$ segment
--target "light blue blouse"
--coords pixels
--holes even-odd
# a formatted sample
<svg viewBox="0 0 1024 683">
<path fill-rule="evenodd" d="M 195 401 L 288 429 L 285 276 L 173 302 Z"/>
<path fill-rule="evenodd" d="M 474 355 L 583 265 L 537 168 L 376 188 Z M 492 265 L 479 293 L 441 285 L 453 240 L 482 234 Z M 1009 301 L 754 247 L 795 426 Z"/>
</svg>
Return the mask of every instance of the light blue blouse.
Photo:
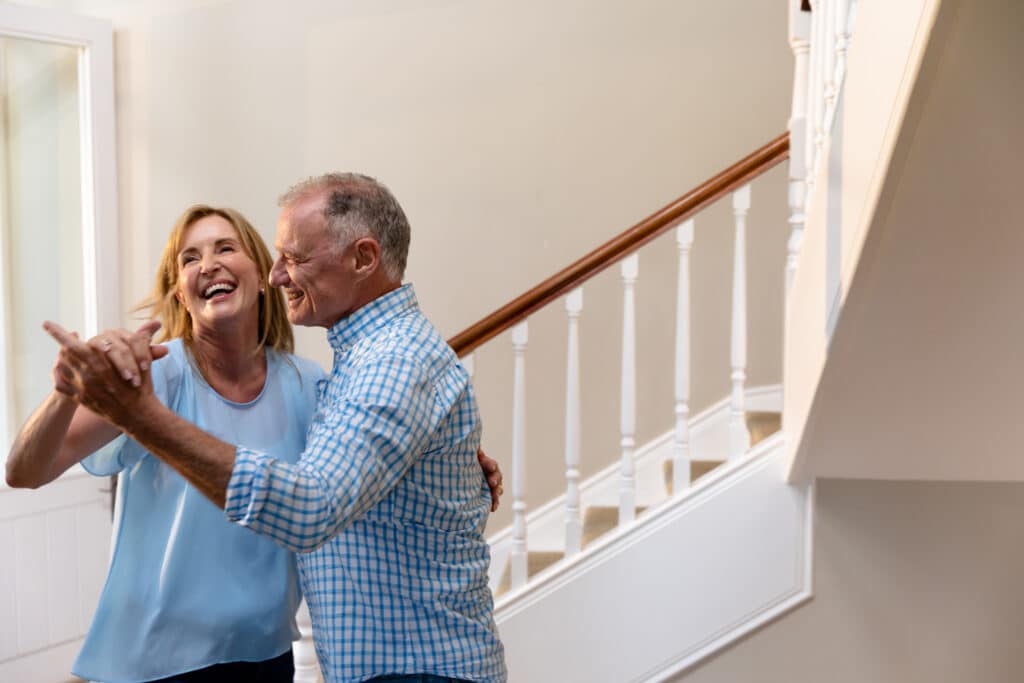
<svg viewBox="0 0 1024 683">
<path fill-rule="evenodd" d="M 269 539 L 227 521 L 222 512 L 176 472 L 124 434 L 103 449 L 87 457 L 82 464 L 91 473 L 102 477 L 120 472 L 111 565 L 90 630 L 72 670 L 77 676 L 107 683 L 131 683 L 165 677 L 223 662 L 265 660 L 286 652 L 298 635 L 293 617 L 301 597 L 293 555 Z M 268 376 L 260 396 L 248 403 L 234 403 L 220 396 L 202 378 L 179 339 L 168 343 L 169 355 L 153 364 L 154 393 L 174 412 L 228 443 L 250 445 L 285 461 L 296 462 L 304 447 L 306 433 L 316 405 L 318 381 L 325 375 L 318 365 L 304 359 L 267 352 Z"/>
</svg>

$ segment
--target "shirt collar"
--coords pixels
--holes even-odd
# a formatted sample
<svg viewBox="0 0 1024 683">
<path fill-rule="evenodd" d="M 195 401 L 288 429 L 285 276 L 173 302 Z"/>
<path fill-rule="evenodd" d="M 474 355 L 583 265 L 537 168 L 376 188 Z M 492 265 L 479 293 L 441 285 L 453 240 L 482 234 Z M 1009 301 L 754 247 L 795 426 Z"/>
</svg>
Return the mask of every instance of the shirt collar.
<svg viewBox="0 0 1024 683">
<path fill-rule="evenodd" d="M 328 342 L 333 349 L 340 350 L 352 345 L 360 339 L 373 333 L 404 313 L 419 308 L 412 284 L 406 284 L 375 299 L 337 322 L 328 332 Z"/>
</svg>

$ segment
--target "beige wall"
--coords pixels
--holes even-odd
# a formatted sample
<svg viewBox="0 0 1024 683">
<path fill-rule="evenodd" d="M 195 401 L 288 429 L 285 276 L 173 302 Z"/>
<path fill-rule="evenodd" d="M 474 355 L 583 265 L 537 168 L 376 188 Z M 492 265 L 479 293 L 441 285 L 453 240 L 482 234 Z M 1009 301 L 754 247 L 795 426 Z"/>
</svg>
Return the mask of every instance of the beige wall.
<svg viewBox="0 0 1024 683">
<path fill-rule="evenodd" d="M 371 0 L 283 2 L 120 2 L 52 0 L 46 3 L 113 18 L 116 30 L 124 307 L 136 301 L 148 287 L 166 230 L 186 205 L 200 201 L 236 206 L 272 238 L 276 196 L 294 180 L 329 169 L 356 169 L 376 175 L 393 188 L 415 226 L 409 273 L 427 313 L 448 337 L 784 130 L 790 101 L 791 71 L 785 8 L 774 2 L 680 2 L 676 0 L 523 0 Z M 750 227 L 750 383 L 775 383 L 781 378 L 781 289 L 786 232 L 784 169 L 755 188 Z M 694 410 L 725 396 L 728 390 L 728 315 L 731 236 L 728 207 L 721 205 L 698 223 L 695 262 Z M 609 274 L 587 289 L 582 322 L 585 426 L 584 475 L 613 461 L 618 441 L 619 290 Z M 565 330 L 559 302 L 532 325 L 529 364 L 530 506 L 563 489 L 562 438 Z M 643 250 L 638 288 L 641 399 L 638 444 L 671 425 L 670 345 L 675 248 L 670 237 Z M 478 386 L 485 422 L 485 446 L 510 471 L 511 354 L 507 335 L 480 354 Z M 300 351 L 328 363 L 329 359 L 319 331 L 300 333 Z M 508 523 L 509 497 L 492 525 Z"/>
<path fill-rule="evenodd" d="M 943 0 L 920 59 L 920 75 L 907 86 L 906 111 L 893 112 L 892 162 L 876 169 L 862 151 L 848 159 L 853 181 L 838 203 L 858 215 L 863 207 L 863 249 L 850 261 L 855 268 L 822 374 L 811 383 L 792 382 L 787 368 L 787 402 L 800 392 L 814 401 L 801 442 L 798 466 L 808 476 L 912 480 L 1024 481 L 1024 461 L 1018 454 L 1024 431 L 1018 409 L 1024 365 L 1019 359 L 1024 337 L 1024 318 L 1017 315 L 1024 278 L 1019 256 L 1024 252 L 1024 233 L 1016 206 L 1022 180 L 1024 89 L 1013 87 L 1024 60 L 1024 4 L 1014 0 Z M 852 107 L 854 98 L 881 97 L 853 67 L 876 67 L 873 63 L 855 60 L 850 71 L 851 133 L 844 146 L 877 144 L 881 130 L 862 104 Z M 806 360 L 813 337 L 804 326 L 789 333 L 802 342 L 788 350 L 796 365 Z M 858 12 L 858 24 L 866 29 L 901 18 L 883 10 Z M 874 197 L 861 177 L 866 165 L 877 175 Z M 935 2 L 920 3 L 924 21 Z M 871 46 L 854 39 L 854 49 Z M 799 434 L 789 423 L 788 436 Z"/>
<path fill-rule="evenodd" d="M 672 680 L 689 683 L 733 683 L 741 680 L 762 683 L 966 683 L 1014 683 L 1022 679 L 1024 652 L 1019 646 L 1019 635 L 1024 627 L 1024 598 L 1019 581 L 1024 572 L 1024 552 L 1019 541 L 1024 533 L 1024 486 L 1017 484 L 927 483 L 822 480 L 817 487 L 815 543 L 815 599 L 688 673 Z"/>
</svg>

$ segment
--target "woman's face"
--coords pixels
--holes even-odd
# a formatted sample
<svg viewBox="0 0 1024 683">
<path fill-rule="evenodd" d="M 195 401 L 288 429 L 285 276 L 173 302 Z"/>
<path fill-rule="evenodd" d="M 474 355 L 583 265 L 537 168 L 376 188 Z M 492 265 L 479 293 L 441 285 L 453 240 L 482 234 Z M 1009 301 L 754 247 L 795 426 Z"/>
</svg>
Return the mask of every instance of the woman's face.
<svg viewBox="0 0 1024 683">
<path fill-rule="evenodd" d="M 195 330 L 231 323 L 235 324 L 247 321 L 250 316 L 255 325 L 258 320 L 260 290 L 262 286 L 258 266 L 247 254 L 232 224 L 219 215 L 210 215 L 197 220 L 184 231 L 177 257 L 178 273 L 178 298 L 190 312 Z"/>
</svg>

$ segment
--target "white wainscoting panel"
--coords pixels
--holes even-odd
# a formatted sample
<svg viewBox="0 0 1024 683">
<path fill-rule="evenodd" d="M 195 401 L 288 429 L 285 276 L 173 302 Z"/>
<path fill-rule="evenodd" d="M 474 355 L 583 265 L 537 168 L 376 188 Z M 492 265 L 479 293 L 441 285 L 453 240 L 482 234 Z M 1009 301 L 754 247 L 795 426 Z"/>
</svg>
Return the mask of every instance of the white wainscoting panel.
<svg viewBox="0 0 1024 683">
<path fill-rule="evenodd" d="M 75 508 L 63 508 L 46 513 L 45 517 L 47 537 L 46 587 L 47 591 L 48 641 L 59 642 L 73 639 L 81 633 L 77 598 L 80 568 L 76 543 L 77 525 Z"/>
<path fill-rule="evenodd" d="M 17 620 L 11 616 L 16 614 L 16 598 L 15 567 L 10 554 L 14 546 L 14 525 L 10 522 L 0 521 L 0 548 L 5 548 L 4 559 L 0 561 L 0 662 L 12 658 L 17 652 Z"/>
<path fill-rule="evenodd" d="M 536 683 L 566 680 L 615 683 L 664 680 L 810 598 L 811 587 L 807 561 L 811 539 L 810 489 L 785 484 L 781 434 L 759 444 L 750 455 L 709 475 L 682 496 L 638 519 L 635 525 L 609 533 L 581 555 L 547 571 L 522 590 L 513 592 L 497 611 L 496 618 L 506 650 L 511 682 Z"/>
<path fill-rule="evenodd" d="M 47 587 L 48 581 L 46 523 L 45 515 L 34 515 L 14 520 L 15 537 L 14 552 L 15 572 L 17 636 L 18 653 L 26 653 L 42 649 L 49 643 L 47 624 L 47 610 L 48 604 Z"/>
<path fill-rule="evenodd" d="M 111 526 L 105 480 L 88 476 L 77 468 L 57 481 L 38 490 L 16 490 L 0 485 L 0 608 L 0 681 L 52 683 L 69 679 L 71 665 L 91 621 L 105 577 L 109 558 Z"/>
</svg>

